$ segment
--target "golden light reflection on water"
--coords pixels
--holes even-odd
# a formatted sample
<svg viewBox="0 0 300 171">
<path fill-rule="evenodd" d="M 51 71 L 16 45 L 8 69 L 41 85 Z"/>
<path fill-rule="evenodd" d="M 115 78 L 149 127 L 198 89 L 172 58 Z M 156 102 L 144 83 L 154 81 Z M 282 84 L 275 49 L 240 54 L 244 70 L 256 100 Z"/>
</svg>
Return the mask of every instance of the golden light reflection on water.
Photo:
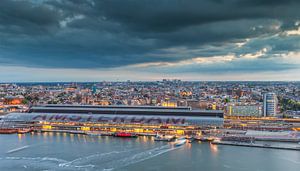
<svg viewBox="0 0 300 171">
<path fill-rule="evenodd" d="M 67 133 L 65 132 L 61 135 L 63 135 L 63 141 L 66 142 L 67 137 Z"/>
<path fill-rule="evenodd" d="M 107 135 L 105 138 L 105 143 L 110 143 L 109 137 Z"/>
<path fill-rule="evenodd" d="M 212 153 L 212 154 L 217 155 L 218 153 L 218 146 L 211 143 L 210 144 L 210 149 Z"/>
<path fill-rule="evenodd" d="M 142 139 L 145 144 L 147 141 L 148 141 L 146 136 L 143 136 Z"/>
<path fill-rule="evenodd" d="M 81 136 L 83 137 L 83 142 L 86 143 L 87 141 L 87 136 L 85 135 Z"/>
<path fill-rule="evenodd" d="M 56 142 L 60 142 L 61 134 L 62 133 L 58 132 L 56 134 Z"/>
<path fill-rule="evenodd" d="M 98 137 L 98 141 L 101 141 L 101 137 L 99 135 Z"/>
<path fill-rule="evenodd" d="M 51 141 L 53 141 L 54 133 L 53 132 L 49 132 L 48 137 L 49 137 Z"/>
<path fill-rule="evenodd" d="M 149 138 L 151 143 L 152 144 L 156 143 L 154 141 L 154 136 L 152 136 Z"/>
<path fill-rule="evenodd" d="M 187 142 L 185 145 L 188 149 L 191 149 L 192 147 L 192 143 Z"/>
<path fill-rule="evenodd" d="M 42 132 L 43 139 L 46 140 L 48 139 L 48 132 L 44 132 L 43 134 Z"/>
<path fill-rule="evenodd" d="M 18 140 L 23 140 L 21 139 L 25 138 L 25 134 L 17 134 L 18 136 Z"/>
<path fill-rule="evenodd" d="M 70 141 L 73 142 L 74 142 L 74 134 L 69 134 L 70 138 Z"/>
</svg>

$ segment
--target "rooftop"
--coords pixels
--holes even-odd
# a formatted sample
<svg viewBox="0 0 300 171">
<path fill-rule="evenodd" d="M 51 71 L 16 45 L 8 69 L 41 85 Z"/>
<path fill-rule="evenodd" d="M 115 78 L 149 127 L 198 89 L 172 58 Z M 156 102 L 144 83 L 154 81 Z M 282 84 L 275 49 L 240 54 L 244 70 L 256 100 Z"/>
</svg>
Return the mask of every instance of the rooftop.
<svg viewBox="0 0 300 171">
<path fill-rule="evenodd" d="M 223 111 L 221 110 L 193 110 L 185 108 L 169 108 L 161 107 L 155 108 L 157 107 L 137 106 L 132 106 L 128 107 L 120 106 L 122 107 L 116 106 L 106 106 L 104 107 L 100 106 L 72 105 L 52 105 L 50 106 L 36 106 L 32 107 L 29 111 L 29 113 L 67 113 L 90 114 L 113 114 L 118 115 L 116 114 L 123 115 L 153 115 L 186 116 L 206 116 L 223 117 Z"/>
</svg>

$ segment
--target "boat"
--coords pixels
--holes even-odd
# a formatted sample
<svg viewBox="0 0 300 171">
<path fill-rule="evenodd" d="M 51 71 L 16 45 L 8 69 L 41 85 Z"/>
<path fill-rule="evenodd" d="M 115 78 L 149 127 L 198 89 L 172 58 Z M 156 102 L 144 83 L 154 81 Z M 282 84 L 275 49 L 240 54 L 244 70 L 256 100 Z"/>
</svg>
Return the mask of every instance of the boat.
<svg viewBox="0 0 300 171">
<path fill-rule="evenodd" d="M 187 142 L 186 138 L 180 138 L 176 140 L 174 144 L 176 147 L 182 146 L 183 145 Z"/>
<path fill-rule="evenodd" d="M 18 133 L 18 129 L 10 128 L 3 128 L 1 129 L 0 130 L 0 134 L 11 134 Z"/>
<path fill-rule="evenodd" d="M 87 135 L 92 136 L 99 136 L 103 135 L 99 132 L 95 131 L 89 131 L 84 133 Z"/>
<path fill-rule="evenodd" d="M 87 135 L 92 136 L 112 136 L 112 133 L 97 131 L 88 131 L 84 133 Z"/>
<path fill-rule="evenodd" d="M 188 136 L 184 137 L 186 138 L 188 143 L 191 143 L 196 139 L 192 136 Z"/>
<path fill-rule="evenodd" d="M 189 143 L 191 143 L 196 140 L 193 138 L 189 138 L 191 139 L 187 139 L 188 144 Z"/>
<path fill-rule="evenodd" d="M 26 128 L 22 128 L 24 129 L 18 129 L 17 133 L 19 134 L 23 134 L 27 133 L 32 132 L 32 129 Z"/>
<path fill-rule="evenodd" d="M 213 137 L 199 136 L 195 136 L 194 138 L 195 140 L 204 141 L 212 141 L 215 139 Z"/>
<path fill-rule="evenodd" d="M 168 141 L 169 142 L 175 139 L 176 138 L 172 135 L 159 135 L 157 134 L 154 139 L 156 141 Z"/>
<path fill-rule="evenodd" d="M 123 137 L 132 138 L 136 138 L 137 136 L 137 135 L 133 133 L 123 132 L 117 132 L 119 133 L 115 133 L 114 136 L 117 137 Z"/>
</svg>

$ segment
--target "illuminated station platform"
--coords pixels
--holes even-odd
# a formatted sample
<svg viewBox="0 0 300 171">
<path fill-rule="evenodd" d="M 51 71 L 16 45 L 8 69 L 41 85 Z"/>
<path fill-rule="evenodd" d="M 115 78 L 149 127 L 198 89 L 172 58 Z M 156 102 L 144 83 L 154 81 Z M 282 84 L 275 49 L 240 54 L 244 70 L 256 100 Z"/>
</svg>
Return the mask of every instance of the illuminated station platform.
<svg viewBox="0 0 300 171">
<path fill-rule="evenodd" d="M 201 130 L 205 130 L 219 128 L 223 126 L 223 111 L 211 110 L 212 111 L 202 110 L 193 110 L 188 107 L 178 107 L 174 108 L 170 107 L 148 106 L 105 106 L 83 105 L 45 105 L 41 106 L 34 106 L 26 113 L 12 113 L 1 117 L 1 124 L 6 126 L 11 125 L 15 127 L 29 127 L 35 130 L 52 131 L 95 131 L 116 132 L 120 131 L 133 132 L 143 134 L 153 134 L 159 131 L 160 132 L 183 134 L 190 133 Z"/>
</svg>

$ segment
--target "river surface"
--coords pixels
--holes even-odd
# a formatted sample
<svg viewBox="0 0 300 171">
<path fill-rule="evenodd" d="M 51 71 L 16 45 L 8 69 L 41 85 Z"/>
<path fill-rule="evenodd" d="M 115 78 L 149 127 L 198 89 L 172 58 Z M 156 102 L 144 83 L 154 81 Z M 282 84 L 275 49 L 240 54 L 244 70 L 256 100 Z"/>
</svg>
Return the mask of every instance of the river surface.
<svg viewBox="0 0 300 171">
<path fill-rule="evenodd" d="M 62 133 L 31 133 L 33 134 L 16 135 L 0 135 L 0 170 L 26 171 L 55 170 L 97 170 L 134 171 L 158 171 L 162 170 L 183 171 L 195 170 L 200 171 L 281 171 L 299 171 L 300 167 L 300 152 L 298 151 L 257 148 L 242 147 L 215 145 L 204 142 L 195 142 L 186 144 L 180 147 L 175 147 L 166 142 L 155 142 L 152 137 L 126 138 L 104 137 L 81 135 Z"/>
</svg>

